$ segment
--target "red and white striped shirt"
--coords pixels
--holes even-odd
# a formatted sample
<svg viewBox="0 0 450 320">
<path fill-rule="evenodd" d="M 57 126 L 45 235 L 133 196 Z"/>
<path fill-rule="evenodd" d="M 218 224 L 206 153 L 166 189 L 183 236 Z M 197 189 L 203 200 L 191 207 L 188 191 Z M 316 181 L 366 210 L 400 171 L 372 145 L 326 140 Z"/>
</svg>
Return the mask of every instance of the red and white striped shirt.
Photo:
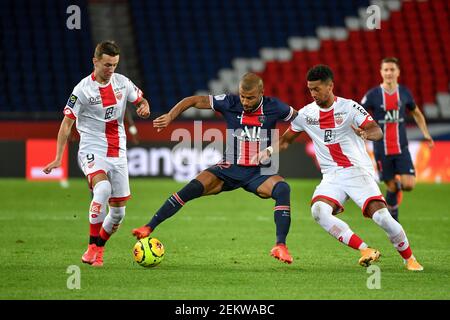
<svg viewBox="0 0 450 320">
<path fill-rule="evenodd" d="M 86 154 L 91 153 L 106 157 L 120 158 L 126 160 L 126 135 L 124 125 L 124 119 L 127 101 L 131 102 L 135 104 L 141 100 L 143 95 L 142 91 L 138 88 L 126 77 L 115 72 L 108 83 L 103 85 L 96 81 L 93 73 L 80 81 L 75 87 L 64 109 L 65 116 L 75 120 L 77 129 L 80 135 L 79 154 Z"/>
<path fill-rule="evenodd" d="M 352 100 L 336 97 L 332 106 L 326 109 L 320 107 L 314 102 L 307 105 L 298 112 L 298 116 L 291 123 L 290 129 L 295 132 L 305 131 L 311 138 L 313 142 L 317 159 L 321 168 L 323 174 L 331 172 L 339 168 L 344 168 L 354 166 L 364 167 L 370 172 L 374 174 L 373 166 L 365 147 L 365 143 L 360 137 L 356 135 L 351 126 L 361 127 L 367 123 L 374 121 L 367 111 L 360 105 Z"/>
</svg>

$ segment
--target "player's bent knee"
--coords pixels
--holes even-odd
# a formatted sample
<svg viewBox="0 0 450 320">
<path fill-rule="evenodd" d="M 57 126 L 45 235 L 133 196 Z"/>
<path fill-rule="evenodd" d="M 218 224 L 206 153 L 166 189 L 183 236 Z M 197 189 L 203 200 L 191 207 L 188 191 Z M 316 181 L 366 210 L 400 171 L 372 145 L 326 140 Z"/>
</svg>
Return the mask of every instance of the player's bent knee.
<svg viewBox="0 0 450 320">
<path fill-rule="evenodd" d="M 110 196 L 112 191 L 112 187 L 109 181 L 107 180 L 102 180 L 98 182 L 97 182 L 94 187 L 93 189 L 94 197 L 99 196 L 103 198 L 108 199 Z"/>
<path fill-rule="evenodd" d="M 389 192 L 396 192 L 397 190 L 397 185 L 395 181 L 396 180 L 388 180 L 390 181 L 385 181 L 385 183 L 386 187 Z"/>
<path fill-rule="evenodd" d="M 332 207 L 328 204 L 322 201 L 317 201 L 312 204 L 311 209 L 311 213 L 313 217 L 316 222 L 319 222 L 322 217 L 327 215 L 331 216 L 333 211 L 333 207 Z"/>
<path fill-rule="evenodd" d="M 363 213 L 365 217 L 370 218 L 372 218 L 373 214 L 379 210 L 384 209 L 386 209 L 386 205 L 384 201 L 378 200 L 371 200 L 367 205 Z"/>
<path fill-rule="evenodd" d="M 280 198 L 281 197 L 289 197 L 290 195 L 290 187 L 288 183 L 284 181 L 279 181 L 281 182 L 277 182 L 273 188 L 272 192 L 271 197 L 276 200 Z"/>
<path fill-rule="evenodd" d="M 110 209 L 110 213 L 113 220 L 115 224 L 121 224 L 125 216 L 126 212 L 125 207 L 111 207 Z"/>
<path fill-rule="evenodd" d="M 383 226 L 384 224 L 385 226 L 392 222 L 393 220 L 395 221 L 392 217 L 387 208 L 382 208 L 373 213 L 372 218 L 376 224 Z"/>
<path fill-rule="evenodd" d="M 405 183 L 407 184 L 402 184 L 402 190 L 407 191 L 412 191 L 414 189 L 415 185 L 415 183 Z"/>
</svg>

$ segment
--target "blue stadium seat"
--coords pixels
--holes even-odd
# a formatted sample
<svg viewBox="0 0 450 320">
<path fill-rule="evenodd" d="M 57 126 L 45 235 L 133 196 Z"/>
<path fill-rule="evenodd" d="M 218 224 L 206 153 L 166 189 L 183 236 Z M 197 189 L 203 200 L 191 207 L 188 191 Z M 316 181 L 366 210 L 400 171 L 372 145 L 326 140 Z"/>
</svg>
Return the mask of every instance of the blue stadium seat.
<svg viewBox="0 0 450 320">
<path fill-rule="evenodd" d="M 51 0 L 16 0 L 12 1 L 3 1 L 0 8 L 1 14 L 0 24 L 2 28 L 3 37 L 0 38 L 0 52 L 4 52 L 5 63 L 0 65 L 1 83 L 4 79 L 6 84 L 0 87 L 0 97 L 8 97 L 8 99 L 0 99 L 0 109 L 14 111 L 60 111 L 74 85 L 83 77 L 90 73 L 91 66 L 90 59 L 93 49 L 91 44 L 90 25 L 87 10 L 86 0 L 75 1 L 81 7 L 82 26 L 81 30 L 67 30 L 66 25 L 66 8 L 74 2 L 70 0 L 55 1 Z M 69 70 L 71 81 L 67 81 L 65 74 Z M 57 79 L 53 79 L 53 75 L 57 75 Z"/>
<path fill-rule="evenodd" d="M 350 14 L 357 15 L 358 8 L 369 4 L 368 0 L 345 1 L 347 0 L 332 1 L 320 0 L 316 1 L 298 0 L 279 1 L 263 0 L 256 2 L 249 1 L 193 0 L 189 1 L 177 0 L 156 1 L 130 0 L 134 24 L 139 41 L 148 43 L 151 49 L 141 54 L 140 58 L 143 66 L 145 83 L 148 88 L 146 92 L 157 93 L 151 90 L 155 81 L 163 83 L 164 91 L 172 95 L 158 97 L 162 102 L 160 110 L 156 105 L 153 110 L 161 113 L 167 111 L 163 106 L 171 106 L 180 98 L 177 94 L 189 95 L 198 90 L 207 90 L 208 81 L 216 77 L 220 68 L 230 68 L 232 60 L 237 57 L 259 57 L 259 50 L 263 47 L 286 47 L 289 36 L 314 36 L 318 25 L 343 26 L 345 22 L 344 18 Z M 157 73 L 158 68 L 164 73 L 168 70 L 175 70 L 175 74 L 164 75 Z M 183 68 L 179 65 L 189 65 Z M 149 78 L 146 74 L 153 74 Z M 172 85 L 172 89 L 165 88 Z M 166 46 L 167 41 L 170 45 Z"/>
</svg>

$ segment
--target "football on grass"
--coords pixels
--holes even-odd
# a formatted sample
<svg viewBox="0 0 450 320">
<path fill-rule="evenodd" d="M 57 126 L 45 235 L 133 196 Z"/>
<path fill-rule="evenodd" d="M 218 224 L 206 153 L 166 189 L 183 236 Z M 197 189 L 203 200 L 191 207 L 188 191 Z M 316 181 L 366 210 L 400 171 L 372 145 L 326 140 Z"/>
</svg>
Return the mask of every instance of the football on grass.
<svg viewBox="0 0 450 320">
<path fill-rule="evenodd" d="M 156 266 L 161 263 L 163 259 L 165 251 L 163 244 L 159 240 L 155 238 L 150 237 L 146 237 L 139 240 L 135 245 L 133 250 L 134 260 L 140 265 L 144 267 L 152 267 Z"/>
</svg>

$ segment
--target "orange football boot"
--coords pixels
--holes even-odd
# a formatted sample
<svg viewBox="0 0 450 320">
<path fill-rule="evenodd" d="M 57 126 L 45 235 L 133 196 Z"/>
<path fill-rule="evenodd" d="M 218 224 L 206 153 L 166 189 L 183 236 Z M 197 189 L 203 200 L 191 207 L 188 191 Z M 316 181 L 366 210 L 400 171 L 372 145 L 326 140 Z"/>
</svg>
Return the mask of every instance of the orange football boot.
<svg viewBox="0 0 450 320">
<path fill-rule="evenodd" d="M 89 244 L 87 249 L 85 253 L 82 256 L 82 262 L 84 263 L 91 264 L 96 260 L 97 248 L 98 248 L 96 244 L 94 242 L 93 244 Z"/>
<path fill-rule="evenodd" d="M 285 244 L 280 243 L 276 245 L 271 249 L 271 256 L 283 262 L 290 264 L 293 262 L 293 259 L 288 250 L 288 249 Z"/>
<path fill-rule="evenodd" d="M 405 264 L 407 269 L 411 271 L 423 271 L 423 266 L 419 264 L 414 256 L 412 256 L 407 260 L 406 260 Z"/>
<path fill-rule="evenodd" d="M 103 260 L 104 248 L 106 247 L 97 247 L 97 252 L 95 260 L 92 264 L 92 266 L 97 267 L 102 267 L 103 265 Z"/>
<path fill-rule="evenodd" d="M 148 226 L 143 226 L 139 228 L 137 228 L 132 230 L 132 234 L 138 239 L 144 238 L 149 236 L 152 231 L 152 229 Z"/>
<path fill-rule="evenodd" d="M 370 248 L 360 249 L 361 254 L 361 258 L 359 260 L 359 264 L 362 266 L 367 267 L 373 262 L 374 262 L 378 261 L 381 255 L 379 251 L 375 249 Z"/>
</svg>

